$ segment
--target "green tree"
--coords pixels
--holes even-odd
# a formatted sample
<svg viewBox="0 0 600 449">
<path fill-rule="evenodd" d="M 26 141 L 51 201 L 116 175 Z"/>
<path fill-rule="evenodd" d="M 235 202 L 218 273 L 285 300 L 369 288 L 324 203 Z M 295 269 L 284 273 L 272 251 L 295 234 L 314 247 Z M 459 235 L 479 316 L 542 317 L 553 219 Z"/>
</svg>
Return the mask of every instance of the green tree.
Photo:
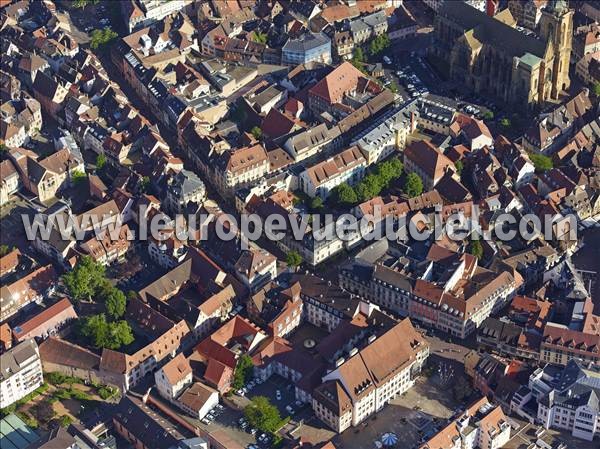
<svg viewBox="0 0 600 449">
<path fill-rule="evenodd" d="M 353 56 L 353 60 L 358 62 L 363 63 L 365 62 L 365 57 L 363 49 L 361 47 L 357 47 L 354 49 Z"/>
<path fill-rule="evenodd" d="M 479 261 L 483 256 L 483 247 L 480 241 L 478 240 L 471 240 L 470 244 L 469 245 L 469 253 L 476 257 Z"/>
<path fill-rule="evenodd" d="M 410 173 L 406 178 L 406 182 L 404 188 L 405 193 L 411 198 L 415 197 L 419 195 L 423 192 L 423 184 L 422 180 L 418 174 L 414 173 Z"/>
<path fill-rule="evenodd" d="M 109 287 L 105 288 L 101 295 L 106 307 L 107 312 L 109 316 L 113 319 L 117 319 L 123 316 L 125 312 L 126 308 L 127 300 L 125 295 L 122 291 L 115 287 L 109 284 Z"/>
<path fill-rule="evenodd" d="M 78 301 L 91 298 L 104 281 L 105 269 L 102 265 L 96 262 L 89 256 L 83 256 L 73 270 L 62 276 L 62 280 L 73 300 Z"/>
<path fill-rule="evenodd" d="M 277 431 L 282 422 L 282 421 L 278 408 L 270 403 L 268 398 L 263 396 L 258 396 L 253 398 L 251 402 L 244 410 L 244 414 L 246 418 L 251 426 L 265 432 L 273 433 Z"/>
<path fill-rule="evenodd" d="M 293 268 L 295 268 L 301 265 L 303 261 L 302 256 L 296 251 L 292 250 L 287 253 L 286 257 L 286 261 L 287 265 Z"/>
<path fill-rule="evenodd" d="M 462 161 L 460 160 L 459 160 L 455 162 L 455 167 L 457 172 L 459 176 L 461 175 L 464 168 L 464 165 Z"/>
<path fill-rule="evenodd" d="M 142 193 L 146 193 L 149 191 L 150 183 L 150 178 L 147 176 L 145 176 L 141 178 L 140 183 L 140 190 Z"/>
<path fill-rule="evenodd" d="M 118 349 L 119 347 L 130 344 L 134 341 L 134 338 L 132 330 L 128 322 L 124 320 L 120 320 L 115 322 L 109 323 L 108 328 L 109 332 L 108 333 L 109 340 L 108 342 L 109 346 L 106 346 L 110 349 Z M 115 346 L 113 348 L 109 345 Z"/>
<path fill-rule="evenodd" d="M 87 174 L 78 170 L 74 170 L 71 174 L 71 180 L 74 185 L 79 185 L 87 178 Z"/>
<path fill-rule="evenodd" d="M 262 130 L 260 127 L 256 126 L 254 126 L 250 131 L 254 138 L 258 140 L 262 137 Z"/>
<path fill-rule="evenodd" d="M 483 114 L 483 118 L 486 120 L 493 120 L 494 118 L 494 113 L 491 111 L 487 111 Z"/>
<path fill-rule="evenodd" d="M 96 29 L 91 32 L 90 46 L 93 50 L 102 49 L 106 48 L 112 41 L 118 37 L 118 34 L 110 28 L 105 28 L 103 29 Z"/>
<path fill-rule="evenodd" d="M 358 202 L 358 198 L 356 192 L 350 185 L 346 183 L 342 183 L 333 189 L 330 196 L 333 201 L 334 202 L 341 205 L 350 206 L 355 204 Z"/>
<path fill-rule="evenodd" d="M 80 334 L 85 337 L 96 347 L 100 348 L 105 347 L 108 337 L 108 324 L 104 314 L 100 314 L 96 315 L 92 315 L 84 318 L 80 324 Z"/>
<path fill-rule="evenodd" d="M 74 7 L 79 8 L 84 8 L 89 5 L 94 4 L 96 4 L 100 1 L 98 0 L 73 0 L 72 4 L 73 4 Z"/>
<path fill-rule="evenodd" d="M 62 415 L 59 420 L 60 427 L 67 428 L 72 424 L 73 420 L 69 415 Z"/>
<path fill-rule="evenodd" d="M 399 89 L 399 87 L 396 81 L 394 80 L 393 79 L 389 87 L 390 91 L 395 94 L 398 93 Z"/>
<path fill-rule="evenodd" d="M 592 87 L 592 91 L 596 97 L 600 97 L 600 81 L 595 81 Z"/>
<path fill-rule="evenodd" d="M 233 380 L 232 384 L 233 388 L 237 390 L 241 388 L 251 379 L 253 371 L 254 366 L 251 358 L 247 354 L 243 354 L 237 362 Z"/>
<path fill-rule="evenodd" d="M 510 128 L 512 124 L 510 119 L 506 117 L 505 117 L 500 120 L 500 126 L 505 130 L 509 129 Z"/>
<path fill-rule="evenodd" d="M 251 40 L 258 43 L 262 44 L 266 44 L 267 42 L 268 36 L 266 33 L 262 33 L 259 31 L 254 31 L 251 35 Z"/>
<path fill-rule="evenodd" d="M 353 56 L 350 62 L 359 70 L 364 72 L 364 64 L 366 60 L 365 57 L 364 52 L 361 47 L 356 47 L 353 52 Z"/>
<path fill-rule="evenodd" d="M 356 187 L 356 193 L 358 197 L 359 201 L 363 202 L 371 199 L 379 194 L 384 186 L 382 181 L 380 177 L 373 173 L 371 173 L 364 178 Z"/>
<path fill-rule="evenodd" d="M 120 348 L 121 346 L 130 344 L 134 339 L 131 328 L 127 322 L 122 320 L 114 322 L 107 322 L 105 314 L 99 314 L 84 318 L 80 326 L 80 334 L 90 340 L 91 344 L 98 348 L 106 348 L 115 350 Z"/>
<path fill-rule="evenodd" d="M 537 172 L 543 172 L 549 170 L 553 168 L 553 163 L 551 158 L 542 154 L 530 154 L 531 161 L 534 165 Z"/>
<path fill-rule="evenodd" d="M 324 204 L 322 199 L 318 196 L 317 196 L 313 198 L 312 197 L 310 204 L 310 208 L 312 212 L 317 212 L 321 210 L 323 208 Z"/>
<path fill-rule="evenodd" d="M 393 180 L 398 179 L 402 175 L 403 169 L 403 164 L 399 158 L 395 157 L 379 164 L 376 169 L 376 173 L 380 180 L 380 182 L 384 188 L 388 187 Z"/>
<path fill-rule="evenodd" d="M 1 244 L 3 245 L 0 245 L 0 257 L 3 257 L 10 253 L 14 248 L 9 246 L 5 244 Z"/>
<path fill-rule="evenodd" d="M 382 34 L 371 40 L 369 47 L 369 52 L 371 56 L 376 56 L 382 52 L 390 46 L 390 40 L 387 34 Z"/>
<path fill-rule="evenodd" d="M 96 166 L 98 170 L 101 170 L 106 165 L 107 159 L 106 161 L 106 156 L 102 153 L 100 153 L 96 158 Z"/>
</svg>

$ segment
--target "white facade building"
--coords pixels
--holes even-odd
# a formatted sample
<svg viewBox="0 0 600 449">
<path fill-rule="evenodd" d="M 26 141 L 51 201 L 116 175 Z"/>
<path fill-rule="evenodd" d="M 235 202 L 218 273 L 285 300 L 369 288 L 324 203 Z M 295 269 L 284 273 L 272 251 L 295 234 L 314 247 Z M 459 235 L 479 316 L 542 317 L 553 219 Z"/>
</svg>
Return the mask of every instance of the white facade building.
<svg viewBox="0 0 600 449">
<path fill-rule="evenodd" d="M 21 399 L 42 385 L 43 381 L 43 377 L 41 361 L 37 344 L 34 339 L 28 339 L 0 356 L 0 408 L 4 408 Z"/>
</svg>

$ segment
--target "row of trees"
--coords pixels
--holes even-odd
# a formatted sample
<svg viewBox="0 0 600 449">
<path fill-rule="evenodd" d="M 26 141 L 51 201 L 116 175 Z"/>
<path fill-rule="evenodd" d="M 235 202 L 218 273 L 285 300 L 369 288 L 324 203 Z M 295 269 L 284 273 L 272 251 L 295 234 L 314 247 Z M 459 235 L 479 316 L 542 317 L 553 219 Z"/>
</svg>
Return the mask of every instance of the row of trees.
<svg viewBox="0 0 600 449">
<path fill-rule="evenodd" d="M 357 185 L 353 187 L 346 183 L 341 184 L 332 190 L 330 200 L 337 204 L 350 207 L 369 200 L 377 196 L 395 180 L 401 177 L 403 170 L 403 164 L 397 157 L 377 165 L 373 172 L 369 174 Z M 423 182 L 419 175 L 415 173 L 411 173 L 406 176 L 403 188 L 404 193 L 411 198 L 420 195 L 423 191 Z"/>
<path fill-rule="evenodd" d="M 388 187 L 391 183 L 402 175 L 403 165 L 399 158 L 394 158 L 376 165 L 374 172 L 368 174 L 360 183 L 353 187 L 344 182 L 332 190 L 330 199 L 337 204 L 348 206 L 352 206 L 360 202 L 367 201 L 380 194 L 382 190 Z"/>
</svg>

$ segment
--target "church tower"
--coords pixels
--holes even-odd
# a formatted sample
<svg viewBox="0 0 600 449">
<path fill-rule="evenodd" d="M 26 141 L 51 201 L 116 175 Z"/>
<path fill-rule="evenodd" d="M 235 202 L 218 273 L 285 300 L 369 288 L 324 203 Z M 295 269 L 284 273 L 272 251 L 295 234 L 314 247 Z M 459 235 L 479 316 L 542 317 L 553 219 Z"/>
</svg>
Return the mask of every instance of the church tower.
<svg viewBox="0 0 600 449">
<path fill-rule="evenodd" d="M 554 61 L 552 69 L 552 82 L 551 99 L 558 99 L 560 92 L 569 88 L 570 83 L 569 74 L 569 65 L 572 46 L 573 26 L 573 19 L 574 11 L 568 7 L 567 1 L 563 0 L 549 0 L 546 6 L 542 11 L 542 15 L 540 19 L 540 34 L 543 39 L 551 42 L 554 52 Z"/>
</svg>

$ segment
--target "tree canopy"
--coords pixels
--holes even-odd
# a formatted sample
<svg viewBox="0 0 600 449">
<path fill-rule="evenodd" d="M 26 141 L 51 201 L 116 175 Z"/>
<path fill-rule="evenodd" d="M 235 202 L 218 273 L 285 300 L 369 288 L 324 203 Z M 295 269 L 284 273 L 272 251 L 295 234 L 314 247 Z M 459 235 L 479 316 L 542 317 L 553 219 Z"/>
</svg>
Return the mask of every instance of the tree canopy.
<svg viewBox="0 0 600 449">
<path fill-rule="evenodd" d="M 375 56 L 379 54 L 390 46 L 390 40 L 387 34 L 382 34 L 372 39 L 369 45 L 369 52 L 371 56 Z"/>
<path fill-rule="evenodd" d="M 324 204 L 322 198 L 321 198 L 317 196 L 313 198 L 312 198 L 310 202 L 310 208 L 312 212 L 317 212 L 323 209 Z"/>
<path fill-rule="evenodd" d="M 254 138 L 258 140 L 262 137 L 262 130 L 260 127 L 256 126 L 254 126 L 250 131 Z"/>
<path fill-rule="evenodd" d="M 462 161 L 461 160 L 457 160 L 455 163 L 455 167 L 458 174 L 459 175 L 461 175 L 464 168 L 464 165 Z"/>
<path fill-rule="evenodd" d="M 100 1 L 98 0 L 73 0 L 73 6 L 77 8 L 84 8 L 88 5 L 92 4 L 96 4 Z"/>
<path fill-rule="evenodd" d="M 148 176 L 144 176 L 140 181 L 140 189 L 142 193 L 146 193 L 149 191 L 150 183 L 150 179 Z"/>
<path fill-rule="evenodd" d="M 107 322 L 105 314 L 98 314 L 85 317 L 80 324 L 79 332 L 82 336 L 87 338 L 94 347 L 101 348 L 105 348 L 114 350 L 118 349 L 122 346 L 132 343 L 134 339 L 130 325 L 124 320 L 112 322 Z"/>
<path fill-rule="evenodd" d="M 595 96 L 600 97 L 600 81 L 596 81 L 596 83 L 595 81 L 592 87 L 592 90 Z"/>
<path fill-rule="evenodd" d="M 506 129 L 510 128 L 512 124 L 510 119 L 506 117 L 505 117 L 500 120 L 500 126 L 505 129 Z"/>
<path fill-rule="evenodd" d="M 100 291 L 100 298 L 105 304 L 108 315 L 113 319 L 117 319 L 123 316 L 125 312 L 127 303 L 127 299 L 124 293 L 119 289 L 113 286 L 107 281 Z"/>
<path fill-rule="evenodd" d="M 102 153 L 100 153 L 96 158 L 96 166 L 98 170 L 100 170 L 106 165 L 107 159 L 106 161 L 106 156 Z"/>
<path fill-rule="evenodd" d="M 287 253 L 286 257 L 286 261 L 287 265 L 292 267 L 295 268 L 299 266 L 301 264 L 303 260 L 301 255 L 296 251 L 292 250 Z"/>
<path fill-rule="evenodd" d="M 255 396 L 250 403 L 244 410 L 245 416 L 251 426 L 265 432 L 273 433 L 277 431 L 282 422 L 282 420 L 278 408 L 271 404 L 268 398 L 263 396 Z"/>
<path fill-rule="evenodd" d="M 90 47 L 94 50 L 101 49 L 107 46 L 111 42 L 118 37 L 118 34 L 110 28 L 105 28 L 103 29 L 94 29 L 91 33 Z"/>
<path fill-rule="evenodd" d="M 404 190 L 407 195 L 412 198 L 422 194 L 423 190 L 423 184 L 422 180 L 419 175 L 415 173 L 411 173 L 406 177 L 406 181 L 405 185 Z"/>
<path fill-rule="evenodd" d="M 393 181 L 401 176 L 403 171 L 403 165 L 399 158 L 395 157 L 377 164 L 372 172 L 367 175 L 354 189 L 345 182 L 333 189 L 331 199 L 332 201 L 341 205 L 351 206 L 357 203 L 367 201 L 380 194 L 382 190 L 388 187 Z"/>
<path fill-rule="evenodd" d="M 364 64 L 366 60 L 364 53 L 361 47 L 356 47 L 353 52 L 353 56 L 350 62 L 359 70 L 364 72 Z"/>
<path fill-rule="evenodd" d="M 251 39 L 255 42 L 262 44 L 266 44 L 267 42 L 268 36 L 266 33 L 262 33 L 259 31 L 254 31 L 251 35 Z"/>
<path fill-rule="evenodd" d="M 78 185 L 82 183 L 87 177 L 87 174 L 78 170 L 74 170 L 71 174 L 71 178 L 72 182 L 74 185 Z"/>
<path fill-rule="evenodd" d="M 530 154 L 531 161 L 534 165 L 537 172 L 541 172 L 549 170 L 553 168 L 553 163 L 551 158 L 542 154 Z"/>
<path fill-rule="evenodd" d="M 89 256 L 83 256 L 73 270 L 62 276 L 62 280 L 73 300 L 78 301 L 91 298 L 103 284 L 105 279 L 105 267 L 95 261 Z"/>
<path fill-rule="evenodd" d="M 483 256 L 483 247 L 480 241 L 478 240 L 472 240 L 469 245 L 469 253 L 476 257 L 479 261 Z"/>
<path fill-rule="evenodd" d="M 0 246 L 0 257 L 3 257 L 12 251 L 14 248 L 9 247 L 9 245 L 3 244 L 1 245 Z"/>
<path fill-rule="evenodd" d="M 242 388 L 245 384 L 247 382 L 251 379 L 254 365 L 251 358 L 247 354 L 243 354 L 237 362 L 236 368 L 234 372 L 234 376 L 232 384 L 233 388 L 236 389 Z"/>
<path fill-rule="evenodd" d="M 358 199 L 357 195 L 355 191 L 348 183 L 343 183 L 333 188 L 330 194 L 331 201 L 341 205 L 348 206 L 353 205 L 357 203 Z"/>
</svg>

